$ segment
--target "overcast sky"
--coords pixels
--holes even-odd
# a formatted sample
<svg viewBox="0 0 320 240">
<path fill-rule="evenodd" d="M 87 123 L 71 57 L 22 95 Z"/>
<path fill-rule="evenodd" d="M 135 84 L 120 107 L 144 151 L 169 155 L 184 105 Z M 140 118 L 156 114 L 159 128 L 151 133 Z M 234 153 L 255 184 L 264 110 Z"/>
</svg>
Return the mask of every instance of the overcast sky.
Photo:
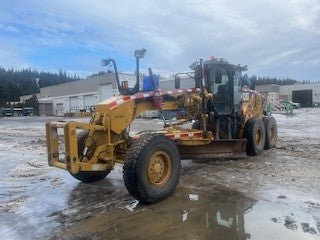
<svg viewBox="0 0 320 240">
<path fill-rule="evenodd" d="M 236 64 L 248 65 L 250 75 L 285 77 L 290 77 L 302 80 L 320 80 L 320 0 L 189 0 L 163 1 L 141 0 L 137 1 L 111 0 L 68 0 L 42 1 L 0 0 L 0 66 L 17 68 L 28 67 L 37 69 L 55 71 L 60 68 L 70 73 L 77 73 L 83 75 L 103 70 L 99 61 L 104 57 L 112 57 L 117 60 L 120 70 L 127 72 L 134 70 L 133 50 L 143 47 L 147 49 L 147 56 L 142 61 L 142 68 L 152 67 L 155 72 L 166 73 L 188 70 L 188 66 L 195 60 L 212 56 L 222 57 Z"/>
</svg>

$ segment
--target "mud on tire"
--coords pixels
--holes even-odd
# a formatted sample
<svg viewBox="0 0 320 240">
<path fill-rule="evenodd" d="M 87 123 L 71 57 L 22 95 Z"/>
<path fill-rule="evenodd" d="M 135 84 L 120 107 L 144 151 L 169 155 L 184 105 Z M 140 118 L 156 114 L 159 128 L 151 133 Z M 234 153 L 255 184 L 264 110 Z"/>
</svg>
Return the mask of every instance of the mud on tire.
<svg viewBox="0 0 320 240">
<path fill-rule="evenodd" d="M 265 126 L 262 120 L 258 119 L 250 119 L 246 124 L 245 126 L 244 135 L 247 140 L 247 142 L 246 151 L 248 155 L 253 156 L 261 154 L 263 152 L 265 144 L 265 134 L 266 134 L 265 130 Z"/>
<path fill-rule="evenodd" d="M 266 149 L 270 149 L 275 147 L 276 146 L 277 138 L 277 125 L 276 120 L 272 117 L 265 117 L 263 120 L 265 126 L 266 134 L 265 146 L 263 147 Z"/>
<path fill-rule="evenodd" d="M 85 183 L 89 183 L 101 180 L 107 176 L 110 172 L 110 170 L 106 170 L 108 171 L 79 171 L 78 173 L 74 174 L 70 172 L 69 173 L 75 178 L 80 181 Z M 77 134 L 78 146 L 78 156 L 81 157 L 82 157 L 83 152 L 85 145 L 86 138 L 88 137 L 88 131 L 81 131 Z"/>
<path fill-rule="evenodd" d="M 129 148 L 123 168 L 123 176 L 125 185 L 128 191 L 131 195 L 142 203 L 149 204 L 158 202 L 172 195 L 179 181 L 180 169 L 180 157 L 178 149 L 175 143 L 163 134 L 145 134 Z M 153 175 L 150 176 L 150 169 L 156 168 L 156 166 L 151 164 L 159 152 L 160 153 L 167 157 L 168 160 L 158 160 L 165 162 L 167 161 L 170 166 L 168 169 L 165 181 L 161 184 L 157 185 L 157 182 L 153 181 Z"/>
</svg>

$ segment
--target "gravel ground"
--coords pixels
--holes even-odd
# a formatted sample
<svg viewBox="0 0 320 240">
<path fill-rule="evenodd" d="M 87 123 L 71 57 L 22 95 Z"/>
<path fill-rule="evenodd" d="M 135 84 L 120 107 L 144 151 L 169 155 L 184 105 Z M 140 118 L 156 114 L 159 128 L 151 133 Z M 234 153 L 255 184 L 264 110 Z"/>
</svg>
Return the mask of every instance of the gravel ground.
<svg viewBox="0 0 320 240">
<path fill-rule="evenodd" d="M 265 151 L 261 156 L 238 159 L 213 161 L 205 163 L 196 163 L 191 160 L 183 161 L 180 183 L 174 195 L 168 199 L 157 204 L 145 206 L 141 205 L 128 194 L 122 181 L 122 165 L 117 165 L 114 170 L 105 180 L 92 184 L 81 184 L 64 171 L 47 166 L 44 122 L 57 119 L 40 117 L 8 118 L 0 119 L 0 198 L 0 230 L 2 239 L 220 239 L 320 239 L 320 130 L 319 125 L 320 109 L 299 109 L 292 116 L 274 115 L 278 123 L 279 139 L 276 149 Z M 162 127 L 158 120 L 148 120 L 138 119 L 132 126 L 132 132 Z M 88 119 L 75 119 L 83 121 Z"/>
</svg>

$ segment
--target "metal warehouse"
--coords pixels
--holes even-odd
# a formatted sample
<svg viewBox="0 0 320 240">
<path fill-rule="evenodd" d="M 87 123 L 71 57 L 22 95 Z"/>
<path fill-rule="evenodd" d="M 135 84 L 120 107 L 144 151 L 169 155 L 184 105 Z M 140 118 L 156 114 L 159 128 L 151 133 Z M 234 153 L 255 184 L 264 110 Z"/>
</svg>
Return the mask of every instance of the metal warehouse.
<svg viewBox="0 0 320 240">
<path fill-rule="evenodd" d="M 280 96 L 288 96 L 288 99 L 294 102 L 300 103 L 302 108 L 303 107 L 307 107 L 318 106 L 320 105 L 320 83 L 310 83 L 306 84 L 299 84 L 280 86 L 279 92 Z"/>
<path fill-rule="evenodd" d="M 104 100 L 117 94 L 117 90 L 115 82 L 115 75 L 112 73 L 108 74 L 93 76 L 89 78 L 57 85 L 41 88 L 39 94 L 36 94 L 39 102 L 39 115 L 49 115 L 62 116 L 66 114 L 80 112 L 89 112 L 93 111 L 96 104 Z M 130 82 L 135 79 L 135 75 L 131 74 L 120 73 L 119 76 L 120 81 L 126 81 Z M 20 103 L 31 97 L 31 95 L 20 96 Z"/>
<path fill-rule="evenodd" d="M 258 85 L 256 86 L 256 90 L 263 94 L 270 93 L 278 93 L 281 99 L 287 100 L 299 103 L 301 104 L 301 107 L 305 107 L 320 106 L 320 83 L 300 83 L 302 84 L 284 85 L 277 85 L 273 84 L 263 85 Z"/>
</svg>

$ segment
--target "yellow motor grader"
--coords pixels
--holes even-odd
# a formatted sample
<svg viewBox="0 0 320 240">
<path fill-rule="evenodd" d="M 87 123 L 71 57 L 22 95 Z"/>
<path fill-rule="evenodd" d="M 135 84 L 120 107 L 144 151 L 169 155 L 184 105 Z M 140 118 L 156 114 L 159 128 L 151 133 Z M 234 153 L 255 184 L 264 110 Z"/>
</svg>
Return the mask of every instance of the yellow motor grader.
<svg viewBox="0 0 320 240">
<path fill-rule="evenodd" d="M 169 197 L 174 192 L 179 180 L 181 159 L 211 159 L 219 157 L 234 158 L 261 154 L 264 149 L 269 149 L 275 146 L 277 138 L 277 126 L 274 118 L 266 114 L 263 109 L 263 100 L 260 94 L 246 86 L 246 78 L 242 76 L 242 72 L 247 70 L 247 66 L 233 65 L 222 59 L 199 60 L 190 66 L 195 87 L 188 89 L 180 89 L 181 75 L 175 75 L 175 89 L 163 91 L 159 87 L 159 82 L 156 75 L 149 69 L 149 77 L 144 78 L 143 88 L 140 92 L 139 60 L 144 57 L 146 50 L 135 50 L 136 64 L 136 84 L 130 89 L 128 82 L 119 82 L 118 73 L 116 63 L 113 59 L 102 59 L 102 66 L 113 66 L 120 95 L 100 102 L 96 107 L 95 112 L 89 123 L 75 122 L 48 122 L 46 126 L 48 159 L 49 165 L 67 170 L 75 178 L 86 183 L 97 181 L 106 177 L 114 167 L 115 163 L 122 163 L 124 183 L 129 193 L 135 198 L 143 203 L 154 203 Z M 130 124 L 142 113 L 147 110 L 172 111 L 176 113 L 176 121 L 169 123 L 165 122 L 163 129 L 159 130 L 141 132 L 135 135 L 130 135 L 129 130 Z M 64 129 L 64 142 L 65 158 L 60 158 L 58 128 Z M 193 121 L 192 128 L 186 127 L 186 123 Z"/>
</svg>

